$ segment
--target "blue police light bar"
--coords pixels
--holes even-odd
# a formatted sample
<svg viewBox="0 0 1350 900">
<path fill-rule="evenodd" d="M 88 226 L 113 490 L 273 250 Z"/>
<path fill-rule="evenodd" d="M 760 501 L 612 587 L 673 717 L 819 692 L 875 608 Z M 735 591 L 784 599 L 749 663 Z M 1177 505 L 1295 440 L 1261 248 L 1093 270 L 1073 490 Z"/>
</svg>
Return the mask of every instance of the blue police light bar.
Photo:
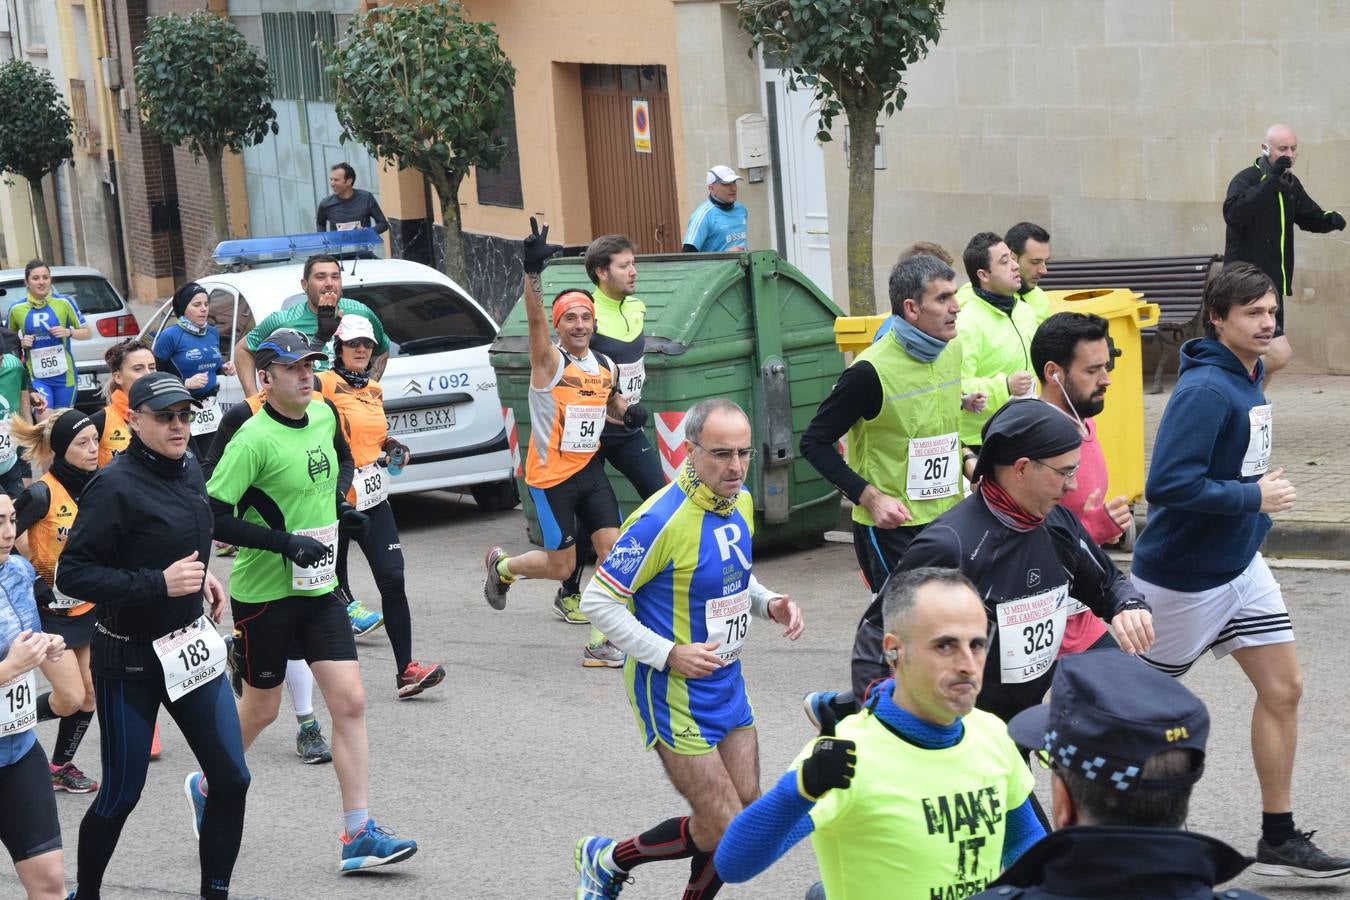
<svg viewBox="0 0 1350 900">
<path fill-rule="evenodd" d="M 282 262 L 305 258 L 317 254 L 327 254 L 340 257 L 374 253 L 383 248 L 383 241 L 373 228 L 359 228 L 343 231 L 333 231 L 239 239 L 220 242 L 213 252 L 213 260 L 220 266 Z"/>
</svg>

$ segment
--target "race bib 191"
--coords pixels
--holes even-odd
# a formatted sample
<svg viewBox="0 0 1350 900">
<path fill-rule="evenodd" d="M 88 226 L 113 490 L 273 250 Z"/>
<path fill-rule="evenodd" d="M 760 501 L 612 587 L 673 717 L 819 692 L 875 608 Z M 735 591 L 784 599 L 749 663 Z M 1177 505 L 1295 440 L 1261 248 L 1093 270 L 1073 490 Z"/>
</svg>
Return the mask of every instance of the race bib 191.
<svg viewBox="0 0 1350 900">
<path fill-rule="evenodd" d="M 704 605 L 707 640 L 721 642 L 714 652 L 727 664 L 738 658 L 749 627 L 750 617 L 750 598 L 748 589 L 738 593 L 720 598 L 707 600 Z"/>
<path fill-rule="evenodd" d="M 937 499 L 956 495 L 959 491 L 961 472 L 958 433 L 924 438 L 912 438 L 909 442 L 906 494 L 912 500 Z"/>
<path fill-rule="evenodd" d="M 570 404 L 565 407 L 564 427 L 560 446 L 563 451 L 593 453 L 599 448 L 600 433 L 604 422 L 605 406 Z"/>
<path fill-rule="evenodd" d="M 33 728 L 37 721 L 37 713 L 34 674 L 31 670 L 0 685 L 0 737 L 10 737 Z"/>
<path fill-rule="evenodd" d="M 190 626 L 170 633 L 155 640 L 153 646 L 162 666 L 169 702 L 174 701 L 223 674 L 226 661 L 226 648 L 222 638 L 204 614 Z"/>
<path fill-rule="evenodd" d="M 1044 674 L 1058 657 L 1070 603 L 1067 584 L 1048 591 L 998 604 L 996 610 L 999 640 L 999 664 L 1002 684 L 1017 684 L 1034 680 Z"/>
<path fill-rule="evenodd" d="M 1269 470 L 1273 440 L 1273 415 L 1271 403 L 1253 407 L 1249 411 L 1249 439 L 1239 475 L 1244 477 L 1264 474 Z"/>
<path fill-rule="evenodd" d="M 327 589 L 336 584 L 336 554 L 338 525 L 335 521 L 331 525 L 319 528 L 296 530 L 295 534 L 311 537 L 325 545 L 327 551 L 323 557 L 312 566 L 302 567 L 292 562 L 292 587 L 297 590 L 310 590 Z"/>
</svg>

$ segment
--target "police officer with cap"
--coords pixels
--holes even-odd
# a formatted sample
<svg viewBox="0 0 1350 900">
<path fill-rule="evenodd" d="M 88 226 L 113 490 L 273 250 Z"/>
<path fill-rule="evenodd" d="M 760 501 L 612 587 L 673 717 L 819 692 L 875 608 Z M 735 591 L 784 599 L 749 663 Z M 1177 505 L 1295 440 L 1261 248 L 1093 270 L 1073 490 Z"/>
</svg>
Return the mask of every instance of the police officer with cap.
<svg viewBox="0 0 1350 900">
<path fill-rule="evenodd" d="M 1242 890 L 1213 891 L 1213 885 L 1233 879 L 1253 861 L 1225 843 L 1181 828 L 1186 820 L 1192 788 L 1202 775 L 1210 718 L 1204 704 L 1180 683 L 1113 649 L 1064 658 L 1054 676 L 1050 702 L 1021 712 L 1007 726 L 1018 746 L 1041 747 L 1051 770 L 1052 815 L 1056 830 L 1031 847 L 978 897 L 996 900 L 1073 900 L 1077 898 L 1173 898 L 1177 900 L 1238 900 L 1260 896 Z"/>
</svg>

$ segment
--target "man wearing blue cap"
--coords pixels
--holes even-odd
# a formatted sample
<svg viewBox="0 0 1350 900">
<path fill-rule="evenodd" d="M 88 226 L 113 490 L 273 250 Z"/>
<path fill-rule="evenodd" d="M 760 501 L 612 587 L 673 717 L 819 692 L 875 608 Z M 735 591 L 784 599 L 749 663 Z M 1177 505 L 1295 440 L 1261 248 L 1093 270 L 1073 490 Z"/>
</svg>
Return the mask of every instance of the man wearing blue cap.
<svg viewBox="0 0 1350 900">
<path fill-rule="evenodd" d="M 978 897 L 993 900 L 1069 900 L 1073 898 L 1176 898 L 1180 900 L 1242 899 L 1260 896 L 1239 889 L 1215 893 L 1211 888 L 1240 874 L 1252 861 L 1219 840 L 1184 830 L 1192 788 L 1202 775 L 1210 719 L 1206 706 L 1185 687 L 1134 658 L 1111 649 L 1065 658 L 1054 675 L 1050 702 L 1021 712 L 1007 726 L 1017 746 L 1041 748 L 1051 770 L 1052 814 L 1056 830 L 1033 845 Z"/>
</svg>

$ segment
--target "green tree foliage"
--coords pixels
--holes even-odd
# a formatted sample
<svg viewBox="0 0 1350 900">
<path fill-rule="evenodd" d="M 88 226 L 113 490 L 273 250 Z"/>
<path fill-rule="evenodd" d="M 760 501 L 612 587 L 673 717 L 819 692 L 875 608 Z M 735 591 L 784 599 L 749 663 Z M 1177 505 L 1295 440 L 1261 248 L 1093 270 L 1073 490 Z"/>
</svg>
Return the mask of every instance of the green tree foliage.
<svg viewBox="0 0 1350 900">
<path fill-rule="evenodd" d="M 186 16 L 166 15 L 149 18 L 145 42 L 136 49 L 135 80 L 137 99 L 146 127 L 170 145 L 187 147 L 197 158 L 206 158 L 212 202 L 213 227 L 218 241 L 228 238 L 228 230 L 222 162 L 224 150 L 237 153 L 279 131 L 271 101 L 272 86 L 267 63 L 229 19 L 203 9 Z"/>
<path fill-rule="evenodd" d="M 338 118 L 344 129 L 343 139 L 356 139 L 374 155 L 423 173 L 437 192 L 444 225 L 443 247 L 447 275 L 467 285 L 458 191 L 464 177 L 472 166 L 492 168 L 501 163 L 506 141 L 494 133 L 502 120 L 503 106 L 515 83 L 515 69 L 501 50 L 493 24 L 469 21 L 459 0 L 431 0 L 408 5 L 377 7 L 353 19 L 343 41 L 334 49 L 326 70 L 334 85 Z"/>
<path fill-rule="evenodd" d="M 51 260 L 55 256 L 51 229 L 47 214 L 42 179 L 72 156 L 73 148 L 71 139 L 72 123 L 67 106 L 49 74 L 26 61 L 15 59 L 0 66 L 0 173 L 20 175 L 28 182 L 41 253 L 44 259 Z"/>
<path fill-rule="evenodd" d="M 876 308 L 873 272 L 873 232 L 875 185 L 873 136 L 880 113 L 890 116 L 905 102 L 904 77 L 909 67 L 924 57 L 940 35 L 940 22 L 946 0 L 736 0 L 740 26 L 764 52 L 782 60 L 789 71 L 789 86 L 814 92 L 820 107 L 819 140 L 829 141 L 832 122 L 842 111 L 849 125 L 849 193 L 847 231 L 849 308 L 852 315 L 872 315 Z"/>
</svg>

